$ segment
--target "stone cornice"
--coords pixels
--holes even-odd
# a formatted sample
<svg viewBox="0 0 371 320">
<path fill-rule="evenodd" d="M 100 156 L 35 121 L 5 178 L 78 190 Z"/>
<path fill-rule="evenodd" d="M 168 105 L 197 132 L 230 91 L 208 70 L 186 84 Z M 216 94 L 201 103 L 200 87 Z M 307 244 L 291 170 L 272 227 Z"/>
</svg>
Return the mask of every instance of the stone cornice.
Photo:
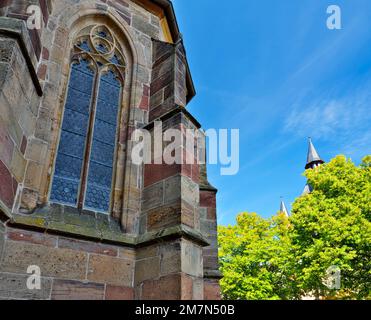
<svg viewBox="0 0 371 320">
<path fill-rule="evenodd" d="M 205 191 L 217 193 L 218 191 L 218 189 L 217 189 L 210 184 L 206 184 L 208 185 L 200 185 L 200 186 L 199 190 L 201 191 Z"/>
<path fill-rule="evenodd" d="M 218 270 L 204 270 L 204 278 L 209 279 L 222 279 L 223 277 L 222 273 Z"/>
<path fill-rule="evenodd" d="M 103 222 L 99 228 L 91 224 L 92 219 L 87 219 L 88 216 L 72 213 L 70 218 L 75 218 L 76 224 L 67 223 L 61 220 L 57 212 L 42 212 L 29 215 L 17 214 L 12 214 L 10 217 L 1 210 L 0 212 L 6 215 L 4 221 L 8 220 L 8 225 L 21 228 L 41 231 L 46 233 L 67 236 L 80 239 L 91 240 L 98 242 L 110 244 L 114 244 L 132 247 L 144 247 L 156 243 L 174 239 L 185 238 L 194 242 L 203 247 L 211 245 L 201 233 L 189 227 L 182 225 L 163 229 L 159 231 L 151 232 L 141 235 L 132 235 L 123 233 L 120 228 L 117 222 L 112 220 L 109 224 Z M 113 229 L 110 225 L 115 224 Z"/>
<path fill-rule="evenodd" d="M 155 121 L 161 121 L 163 122 L 169 119 L 175 115 L 179 113 L 183 113 L 195 126 L 198 129 L 202 128 L 201 127 L 201 125 L 193 116 L 187 109 L 181 106 L 176 106 L 176 108 L 175 108 L 169 112 L 145 125 L 143 128 L 144 129 L 151 130 L 154 126 Z"/>
</svg>

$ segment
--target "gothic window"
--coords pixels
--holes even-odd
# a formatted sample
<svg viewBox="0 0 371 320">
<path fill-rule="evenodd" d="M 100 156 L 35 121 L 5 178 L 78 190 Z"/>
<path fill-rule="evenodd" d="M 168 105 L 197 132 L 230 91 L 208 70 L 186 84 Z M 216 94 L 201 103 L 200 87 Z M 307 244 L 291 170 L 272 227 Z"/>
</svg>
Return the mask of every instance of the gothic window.
<svg viewBox="0 0 371 320">
<path fill-rule="evenodd" d="M 72 55 L 70 76 L 61 130 L 60 140 L 56 158 L 55 169 L 50 198 L 51 202 L 104 213 L 109 213 L 111 206 L 112 187 L 113 183 L 118 123 L 125 73 L 125 61 L 120 46 L 112 33 L 104 26 L 99 25 L 86 28 L 80 32 L 75 41 Z"/>
</svg>

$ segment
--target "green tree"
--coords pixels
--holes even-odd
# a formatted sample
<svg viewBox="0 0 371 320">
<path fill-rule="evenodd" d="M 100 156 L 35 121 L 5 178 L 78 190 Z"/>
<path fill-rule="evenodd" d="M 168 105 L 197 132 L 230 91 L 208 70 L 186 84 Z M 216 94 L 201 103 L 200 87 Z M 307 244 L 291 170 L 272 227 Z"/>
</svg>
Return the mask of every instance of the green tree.
<svg viewBox="0 0 371 320">
<path fill-rule="evenodd" d="M 297 199 L 294 204 L 290 221 L 292 228 L 290 235 L 291 242 L 294 253 L 296 283 L 302 294 L 313 294 L 318 297 L 331 298 L 363 299 L 371 297 L 371 157 L 366 157 L 358 168 L 354 163 L 343 156 L 338 156 L 329 163 L 323 165 L 313 170 L 307 170 L 305 174 L 314 191 L 310 194 Z M 324 285 L 323 281 L 326 276 L 326 272 L 330 266 L 335 266 L 341 269 L 341 290 L 331 290 Z"/>
<path fill-rule="evenodd" d="M 311 194 L 300 197 L 295 201 L 290 219 L 281 213 L 270 219 L 265 219 L 254 213 L 243 213 L 239 215 L 235 226 L 219 227 L 220 264 L 224 278 L 220 281 L 224 299 L 300 299 L 306 296 L 328 299 L 371 299 L 371 156 L 366 157 L 359 167 L 343 156 L 338 156 L 330 162 L 315 169 L 306 170 L 305 175 L 314 190 Z M 324 283 L 329 270 L 333 265 L 341 270 L 341 290 L 329 289 Z"/>
<path fill-rule="evenodd" d="M 242 213 L 237 218 L 237 223 L 235 226 L 219 227 L 220 263 L 222 272 L 224 277 L 221 281 L 222 294 L 225 299 L 263 300 L 286 299 L 292 294 L 292 280 L 288 277 L 290 265 L 288 257 L 291 253 L 291 247 L 289 241 L 288 233 L 290 228 L 288 219 L 285 215 L 281 213 L 271 219 L 265 219 L 254 213 Z"/>
</svg>

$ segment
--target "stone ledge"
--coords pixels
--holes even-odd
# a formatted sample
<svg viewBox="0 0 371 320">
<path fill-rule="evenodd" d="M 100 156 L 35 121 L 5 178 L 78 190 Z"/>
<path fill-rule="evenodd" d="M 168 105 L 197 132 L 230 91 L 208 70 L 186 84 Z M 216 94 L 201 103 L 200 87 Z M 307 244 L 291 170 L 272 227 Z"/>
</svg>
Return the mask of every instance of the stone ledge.
<svg viewBox="0 0 371 320">
<path fill-rule="evenodd" d="M 37 60 L 30 38 L 29 34 L 24 21 L 18 19 L 5 17 L 0 17 L 0 35 L 4 35 L 16 39 L 18 43 L 23 56 L 25 60 L 31 76 L 34 85 L 38 95 L 41 96 L 43 95 L 43 91 L 38 78 L 37 74 L 35 70 L 37 64 Z"/>
<path fill-rule="evenodd" d="M 79 238 L 88 239 L 92 239 L 99 242 L 114 243 L 123 244 L 129 246 L 133 246 L 136 244 L 136 240 L 134 236 L 123 234 L 121 231 L 118 223 L 108 217 L 100 217 L 100 218 L 86 214 L 73 213 L 67 211 L 63 216 L 57 211 L 52 209 L 48 211 L 44 209 L 31 215 L 13 214 L 9 222 L 9 224 L 16 226 L 38 229 L 51 234 L 59 234 Z"/>
<path fill-rule="evenodd" d="M 98 228 L 90 223 L 93 218 L 99 226 L 99 218 L 91 217 L 87 219 L 85 215 L 79 215 L 75 213 L 75 222 L 66 223 L 54 212 L 44 213 L 46 212 L 38 212 L 31 215 L 13 214 L 8 218 L 8 224 L 13 226 L 41 230 L 47 233 L 53 234 L 57 234 L 90 240 L 94 240 L 98 242 L 128 246 L 133 247 L 143 247 L 148 246 L 154 243 L 162 242 L 167 240 L 181 238 L 186 238 L 193 241 L 201 246 L 206 247 L 210 245 L 204 236 L 200 232 L 196 231 L 189 227 L 183 225 L 167 228 L 157 232 L 150 232 L 146 234 L 138 236 L 124 234 L 119 228 L 118 224 L 112 227 L 113 222 L 108 224 L 103 228 Z"/>
<path fill-rule="evenodd" d="M 209 183 L 208 184 L 204 184 L 200 185 L 199 190 L 202 191 L 206 191 L 213 192 L 217 193 L 218 191 L 218 189 L 217 189 Z"/>
<path fill-rule="evenodd" d="M 154 127 L 154 123 L 157 121 L 161 121 L 163 122 L 171 118 L 175 115 L 179 113 L 183 113 L 193 124 L 199 130 L 202 126 L 186 108 L 181 106 L 175 106 L 175 108 L 167 113 L 152 121 L 144 126 L 143 129 L 150 130 Z"/>
<path fill-rule="evenodd" d="M 204 278 L 209 279 L 221 279 L 223 278 L 222 273 L 218 270 L 204 270 Z"/>
<path fill-rule="evenodd" d="M 174 227 L 166 228 L 158 232 L 150 232 L 141 236 L 137 237 L 137 241 L 136 244 L 141 247 L 150 245 L 157 242 L 161 242 L 167 239 L 178 238 L 184 237 L 193 241 L 199 244 L 204 247 L 206 247 L 210 245 L 206 238 L 202 234 L 187 226 L 183 225 L 179 225 Z"/>
</svg>

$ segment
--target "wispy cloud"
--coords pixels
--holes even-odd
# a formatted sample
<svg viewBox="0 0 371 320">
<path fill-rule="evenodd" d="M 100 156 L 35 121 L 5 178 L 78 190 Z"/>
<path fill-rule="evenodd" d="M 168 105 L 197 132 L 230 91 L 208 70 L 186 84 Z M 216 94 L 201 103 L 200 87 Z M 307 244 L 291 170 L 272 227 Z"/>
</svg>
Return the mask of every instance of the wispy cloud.
<svg viewBox="0 0 371 320">
<path fill-rule="evenodd" d="M 350 157 L 359 158 L 364 156 L 367 154 L 371 154 L 371 130 L 365 132 L 361 135 L 344 146 L 344 152 L 342 153 L 349 155 Z"/>
<path fill-rule="evenodd" d="M 314 138 L 332 142 L 336 141 L 345 154 L 354 155 L 359 155 L 365 152 L 370 152 L 371 144 L 371 92 L 369 88 L 371 87 L 371 82 L 366 83 L 368 84 L 356 89 L 352 90 L 347 95 L 340 98 L 334 98 L 323 96 L 313 101 L 307 102 L 303 100 L 295 103 L 285 121 L 284 132 L 296 135 L 298 137 L 312 136 Z"/>
</svg>

